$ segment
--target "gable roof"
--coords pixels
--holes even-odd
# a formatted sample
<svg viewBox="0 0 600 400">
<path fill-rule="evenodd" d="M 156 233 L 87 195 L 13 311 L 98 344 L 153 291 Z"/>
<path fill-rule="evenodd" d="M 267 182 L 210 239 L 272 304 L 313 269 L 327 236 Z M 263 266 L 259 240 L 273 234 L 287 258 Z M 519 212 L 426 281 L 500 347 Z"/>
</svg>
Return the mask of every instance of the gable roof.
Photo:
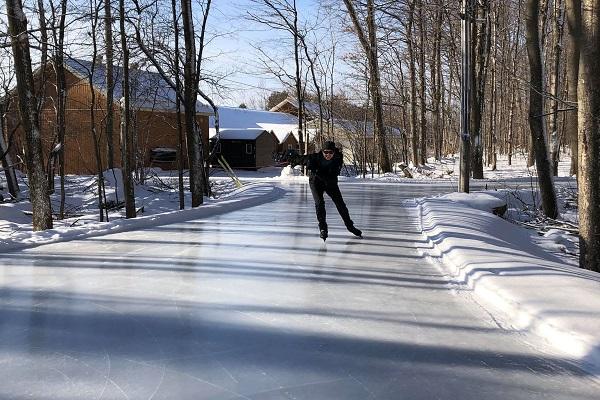
<svg viewBox="0 0 600 400">
<path fill-rule="evenodd" d="M 319 104 L 313 102 L 303 101 L 304 109 L 307 115 L 312 118 L 318 118 L 320 114 L 319 113 Z M 270 109 L 273 112 L 277 112 L 287 105 L 290 105 L 297 110 L 299 106 L 298 99 L 291 97 L 289 97 L 284 100 Z M 323 106 L 323 118 L 328 119 L 329 114 L 327 109 Z"/>
<path fill-rule="evenodd" d="M 242 130 L 253 130 L 258 129 L 265 131 L 273 132 L 281 144 L 292 134 L 298 140 L 298 119 L 294 116 L 284 113 L 256 110 L 222 106 L 218 108 L 220 132 L 222 137 L 223 131 Z M 214 126 L 214 116 L 211 116 L 209 122 L 209 136 L 212 137 L 216 134 Z"/>
<path fill-rule="evenodd" d="M 159 73 L 136 69 L 130 69 L 131 105 L 132 108 L 160 111 L 176 112 L 176 92 L 162 77 Z M 71 58 L 66 58 L 65 63 L 66 69 L 79 78 L 87 80 L 92 72 L 92 62 L 86 60 Z M 106 95 L 107 90 L 106 81 L 106 65 L 97 63 L 94 67 L 92 79 L 93 86 Z M 115 101 L 119 101 L 123 97 L 122 82 L 123 67 L 113 65 L 114 87 L 113 97 Z M 208 115 L 213 114 L 213 108 L 197 100 L 196 105 L 196 112 L 202 114 Z"/>
</svg>

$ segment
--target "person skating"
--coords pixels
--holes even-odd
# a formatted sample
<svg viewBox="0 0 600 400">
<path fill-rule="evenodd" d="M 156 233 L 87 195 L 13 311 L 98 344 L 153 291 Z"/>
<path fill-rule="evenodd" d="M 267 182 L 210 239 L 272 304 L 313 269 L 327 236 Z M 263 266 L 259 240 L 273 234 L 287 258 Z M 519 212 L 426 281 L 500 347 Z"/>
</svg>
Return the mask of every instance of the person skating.
<svg viewBox="0 0 600 400">
<path fill-rule="evenodd" d="M 303 164 L 307 166 L 310 187 L 315 204 L 316 214 L 321 238 L 325 241 L 328 236 L 328 226 L 326 220 L 326 214 L 324 197 L 324 193 L 327 193 L 334 203 L 348 231 L 361 238 L 363 232 L 355 227 L 341 193 L 338 184 L 338 176 L 343 166 L 343 158 L 342 154 L 333 141 L 326 141 L 321 151 L 311 154 L 298 157 L 296 164 Z"/>
</svg>

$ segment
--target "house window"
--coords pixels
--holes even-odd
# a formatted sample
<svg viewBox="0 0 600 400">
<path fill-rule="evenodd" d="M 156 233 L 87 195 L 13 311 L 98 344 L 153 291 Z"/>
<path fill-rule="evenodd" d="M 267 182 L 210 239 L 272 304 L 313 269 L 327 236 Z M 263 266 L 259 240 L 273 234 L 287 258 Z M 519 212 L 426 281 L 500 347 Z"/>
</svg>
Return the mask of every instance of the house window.
<svg viewBox="0 0 600 400">
<path fill-rule="evenodd" d="M 293 144 L 289 143 L 288 144 L 288 150 L 293 150 L 295 146 Z"/>
<path fill-rule="evenodd" d="M 246 154 L 253 154 L 253 145 L 251 144 L 246 144 Z"/>
</svg>

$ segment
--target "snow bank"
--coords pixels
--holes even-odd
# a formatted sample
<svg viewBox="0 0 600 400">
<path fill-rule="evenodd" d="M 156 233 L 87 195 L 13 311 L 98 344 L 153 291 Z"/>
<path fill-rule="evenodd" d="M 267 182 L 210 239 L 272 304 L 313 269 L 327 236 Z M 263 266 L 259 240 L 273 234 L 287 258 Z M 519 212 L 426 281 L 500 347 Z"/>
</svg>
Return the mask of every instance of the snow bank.
<svg viewBox="0 0 600 400">
<path fill-rule="evenodd" d="M 62 227 L 39 232 L 17 232 L 10 236 L 0 239 L 0 253 L 45 244 L 88 237 L 139 229 L 156 226 L 209 217 L 215 215 L 254 206 L 278 199 L 285 194 L 285 190 L 271 185 L 263 184 L 252 184 L 244 186 L 224 199 L 215 201 L 209 201 L 198 208 L 173 211 L 138 217 L 134 219 L 114 219 L 109 222 L 96 222 L 74 227 Z"/>
<path fill-rule="evenodd" d="M 600 376 L 600 274 L 565 265 L 557 258 L 533 243 L 530 232 L 489 213 L 469 206 L 464 197 L 460 203 L 450 199 L 454 196 L 418 200 L 422 229 L 434 251 L 434 255 L 440 258 L 455 283 L 472 289 L 475 299 L 501 320 L 509 324 L 516 329 L 531 331 L 543 337 L 561 353 L 582 361 L 587 369 Z"/>
</svg>

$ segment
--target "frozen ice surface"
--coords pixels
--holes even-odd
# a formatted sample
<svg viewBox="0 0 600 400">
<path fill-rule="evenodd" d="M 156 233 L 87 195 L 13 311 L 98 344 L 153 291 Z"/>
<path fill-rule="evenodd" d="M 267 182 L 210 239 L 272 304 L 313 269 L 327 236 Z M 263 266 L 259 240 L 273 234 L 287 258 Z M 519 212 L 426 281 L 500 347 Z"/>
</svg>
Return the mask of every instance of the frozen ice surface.
<svg viewBox="0 0 600 400">
<path fill-rule="evenodd" d="M 465 293 L 456 292 L 436 266 L 429 264 L 418 249 L 428 245 L 419 232 L 415 205 L 401 198 L 427 194 L 428 186 L 358 185 L 341 186 L 355 224 L 363 230 L 365 239 L 358 239 L 345 230 L 336 211 L 328 201 L 330 236 L 326 244 L 319 240 L 311 194 L 306 184 L 290 184 L 284 197 L 274 202 L 205 219 L 55 244 L 3 255 L 0 275 L 0 399 L 428 399 L 598 399 L 599 386 L 572 363 L 542 351 L 523 335 L 503 329 Z"/>
</svg>

